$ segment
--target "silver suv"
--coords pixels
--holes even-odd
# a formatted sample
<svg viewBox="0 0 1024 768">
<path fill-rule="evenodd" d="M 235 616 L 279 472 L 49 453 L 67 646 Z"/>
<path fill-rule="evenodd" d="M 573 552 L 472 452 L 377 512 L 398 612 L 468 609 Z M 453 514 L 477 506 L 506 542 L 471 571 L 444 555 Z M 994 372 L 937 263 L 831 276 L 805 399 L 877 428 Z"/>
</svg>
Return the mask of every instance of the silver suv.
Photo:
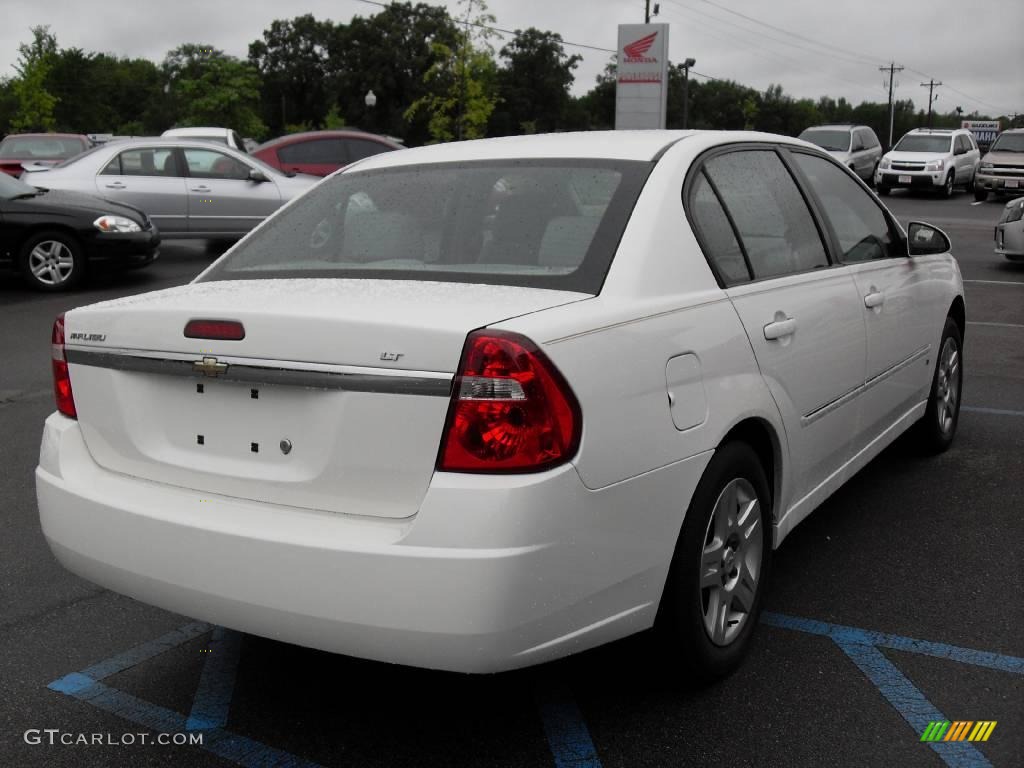
<svg viewBox="0 0 1024 768">
<path fill-rule="evenodd" d="M 951 197 L 955 186 L 961 185 L 968 189 L 973 187 L 980 160 L 980 152 L 972 133 L 965 129 L 914 129 L 903 136 L 890 152 L 883 156 L 875 173 L 876 188 L 880 195 L 887 195 L 893 187 L 940 190 L 944 197 Z"/>
<path fill-rule="evenodd" d="M 882 155 L 882 148 L 875 133 L 870 127 L 861 125 L 835 124 L 809 127 L 800 134 L 799 138 L 810 142 L 824 149 L 846 166 L 869 185 Z"/>
<path fill-rule="evenodd" d="M 976 200 L 981 201 L 986 199 L 990 191 L 997 194 L 1024 194 L 1024 128 L 1005 130 L 998 136 L 982 159 L 975 180 L 974 195 Z"/>
</svg>

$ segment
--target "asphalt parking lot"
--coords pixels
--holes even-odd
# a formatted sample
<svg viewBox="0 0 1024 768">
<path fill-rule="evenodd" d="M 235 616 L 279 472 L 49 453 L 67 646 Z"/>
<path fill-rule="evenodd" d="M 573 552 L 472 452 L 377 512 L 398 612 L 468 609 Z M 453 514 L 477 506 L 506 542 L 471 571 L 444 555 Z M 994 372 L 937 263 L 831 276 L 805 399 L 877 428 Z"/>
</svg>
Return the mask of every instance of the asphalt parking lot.
<svg viewBox="0 0 1024 768">
<path fill-rule="evenodd" d="M 32 293 L 10 274 L 0 277 L 0 510 L 0 766 L 557 766 L 974 766 L 1024 765 L 1024 558 L 1020 544 L 1024 498 L 1024 266 L 993 255 L 992 230 L 1003 203 L 977 203 L 960 191 L 949 201 L 897 191 L 885 201 L 903 222 L 926 220 L 948 231 L 966 281 L 965 403 L 954 448 L 939 458 L 924 458 L 898 440 L 795 531 L 777 553 L 764 621 L 744 668 L 711 689 L 684 688 L 665 678 L 640 636 L 535 669 L 479 678 L 432 672 L 349 659 L 216 629 L 100 589 L 65 572 L 51 556 L 38 526 L 33 477 L 43 420 L 53 410 L 49 364 L 49 333 L 54 315 L 79 304 L 181 284 L 213 258 L 200 244 L 167 243 L 157 264 L 136 273 L 98 278 L 77 294 L 52 296 Z M 928 745 L 919 738 L 931 720 L 998 722 L 987 742 Z M 203 745 L 150 744 L 160 732 L 203 737 Z"/>
</svg>

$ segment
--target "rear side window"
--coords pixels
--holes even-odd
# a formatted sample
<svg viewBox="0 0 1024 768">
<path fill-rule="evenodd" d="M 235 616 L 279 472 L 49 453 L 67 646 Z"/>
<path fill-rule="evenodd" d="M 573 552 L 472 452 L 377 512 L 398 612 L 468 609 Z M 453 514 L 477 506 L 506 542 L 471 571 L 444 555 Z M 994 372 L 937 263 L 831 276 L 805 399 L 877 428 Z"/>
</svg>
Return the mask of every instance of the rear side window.
<svg viewBox="0 0 1024 768">
<path fill-rule="evenodd" d="M 712 264 L 726 287 L 749 281 L 751 277 L 742 251 L 736 238 L 734 231 L 718 198 L 702 172 L 692 187 L 689 209 L 690 216 L 705 254 Z"/>
<path fill-rule="evenodd" d="M 705 163 L 705 171 L 719 193 L 722 203 L 732 218 L 756 280 L 797 273 L 828 266 L 826 250 L 809 209 L 794 180 L 777 154 L 771 150 L 741 150 L 713 157 Z"/>
<path fill-rule="evenodd" d="M 428 280 L 528 286 L 598 294 L 651 163 L 644 162 L 556 159 L 429 164 L 351 172 L 331 177 L 303 195 L 302 204 L 287 207 L 218 262 L 203 280 L 311 277 L 335 277 Z"/>
<path fill-rule="evenodd" d="M 893 252 L 893 238 L 886 217 L 867 192 L 845 172 L 826 159 L 802 153 L 794 153 L 793 157 L 807 178 L 822 204 L 839 242 L 844 263 L 854 263 L 889 257 Z"/>
<path fill-rule="evenodd" d="M 124 151 L 116 155 L 101 172 L 101 175 L 151 176 L 164 176 L 173 177 L 178 175 L 173 148 L 138 148 Z"/>
<path fill-rule="evenodd" d="M 284 146 L 277 150 L 279 160 L 284 163 L 295 164 L 328 164 L 343 165 L 347 163 L 344 143 L 339 139 L 315 139 L 317 140 L 301 141 Z"/>
</svg>

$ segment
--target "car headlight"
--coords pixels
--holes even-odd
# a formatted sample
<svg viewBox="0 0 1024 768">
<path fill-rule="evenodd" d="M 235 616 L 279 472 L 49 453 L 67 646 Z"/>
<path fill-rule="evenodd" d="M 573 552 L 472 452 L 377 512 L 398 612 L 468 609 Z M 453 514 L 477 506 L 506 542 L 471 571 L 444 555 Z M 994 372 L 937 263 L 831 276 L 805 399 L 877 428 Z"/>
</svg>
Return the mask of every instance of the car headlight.
<svg viewBox="0 0 1024 768">
<path fill-rule="evenodd" d="M 890 168 L 891 163 L 890 159 L 883 157 L 879 164 L 879 168 L 886 169 Z"/>
<path fill-rule="evenodd" d="M 102 232 L 130 233 L 135 232 L 141 232 L 142 228 L 138 223 L 125 217 L 113 215 L 104 215 L 93 221 L 93 226 Z"/>
<path fill-rule="evenodd" d="M 1007 223 L 1021 220 L 1024 215 L 1024 203 L 1018 203 L 1009 209 L 1005 221 Z"/>
<path fill-rule="evenodd" d="M 934 160 L 926 163 L 925 168 L 926 171 L 942 171 L 945 163 L 943 160 Z"/>
<path fill-rule="evenodd" d="M 982 163 L 979 167 L 979 171 L 992 171 L 994 166 L 993 167 L 993 163 Z"/>
</svg>

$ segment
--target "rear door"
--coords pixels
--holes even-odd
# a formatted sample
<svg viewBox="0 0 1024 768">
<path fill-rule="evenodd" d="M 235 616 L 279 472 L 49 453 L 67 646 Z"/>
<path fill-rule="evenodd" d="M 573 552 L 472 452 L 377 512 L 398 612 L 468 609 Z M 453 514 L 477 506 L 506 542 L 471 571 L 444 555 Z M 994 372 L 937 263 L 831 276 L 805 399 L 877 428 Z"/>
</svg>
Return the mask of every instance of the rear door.
<svg viewBox="0 0 1024 768">
<path fill-rule="evenodd" d="M 861 413 L 865 431 L 860 447 L 883 432 L 921 400 L 929 379 L 934 313 L 927 309 L 930 293 L 937 292 L 937 285 L 931 284 L 927 265 L 908 258 L 901 236 L 877 202 L 841 169 L 827 159 L 794 150 L 793 158 L 815 193 L 831 230 L 839 260 L 848 266 L 857 286 L 861 312 L 866 323 L 867 339 L 866 387 L 862 395 Z"/>
<path fill-rule="evenodd" d="M 185 147 L 181 151 L 187 166 L 188 212 L 188 232 L 193 233 L 220 234 L 243 234 L 252 229 L 281 205 L 281 195 L 274 181 L 257 182 L 249 179 L 250 165 L 216 148 Z"/>
<path fill-rule="evenodd" d="M 145 212 L 164 235 L 187 232 L 187 197 L 186 182 L 180 170 L 177 154 L 173 147 L 143 147 L 126 149 L 118 153 L 101 171 L 95 178 L 96 193 L 101 197 L 135 206 Z"/>
<path fill-rule="evenodd" d="M 762 374 L 782 414 L 792 454 L 796 499 L 800 500 L 824 482 L 851 457 L 852 436 L 858 431 L 859 417 L 855 392 L 863 382 L 865 367 L 865 326 L 855 286 L 848 267 L 830 264 L 823 238 L 800 190 L 775 147 L 758 145 L 715 154 L 704 163 L 704 177 L 695 190 L 700 195 L 715 192 L 733 229 L 724 239 L 735 238 L 725 267 L 718 267 L 723 282 L 744 326 Z M 703 194 L 698 187 L 702 183 L 709 187 Z"/>
</svg>

